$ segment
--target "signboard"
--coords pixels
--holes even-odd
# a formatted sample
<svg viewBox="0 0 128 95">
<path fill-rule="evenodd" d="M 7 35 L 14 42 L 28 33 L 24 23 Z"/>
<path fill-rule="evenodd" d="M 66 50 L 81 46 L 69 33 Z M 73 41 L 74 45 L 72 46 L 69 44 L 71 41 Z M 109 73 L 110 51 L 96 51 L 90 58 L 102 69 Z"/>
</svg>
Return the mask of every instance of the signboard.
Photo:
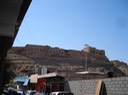
<svg viewBox="0 0 128 95">
<path fill-rule="evenodd" d="M 37 83 L 38 79 L 38 74 L 34 74 L 29 77 L 30 81 L 30 83 Z"/>
</svg>

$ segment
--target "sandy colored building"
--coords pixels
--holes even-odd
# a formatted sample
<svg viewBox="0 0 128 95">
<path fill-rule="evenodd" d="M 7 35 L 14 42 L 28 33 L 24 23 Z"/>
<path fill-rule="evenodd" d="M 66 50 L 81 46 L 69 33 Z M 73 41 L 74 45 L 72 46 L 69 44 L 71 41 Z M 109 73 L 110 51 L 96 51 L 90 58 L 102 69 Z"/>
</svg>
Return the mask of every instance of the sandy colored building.
<svg viewBox="0 0 128 95">
<path fill-rule="evenodd" d="M 88 58 L 92 60 L 93 61 L 98 60 L 105 61 L 109 61 L 105 54 L 105 51 L 103 50 L 99 50 L 93 47 L 89 47 L 91 46 L 85 48 L 81 50 L 67 50 L 56 47 L 45 46 L 35 45 L 31 45 L 27 44 L 24 48 L 23 46 L 24 50 L 24 52 L 25 54 L 30 56 L 33 57 L 58 57 L 73 58 Z"/>
</svg>

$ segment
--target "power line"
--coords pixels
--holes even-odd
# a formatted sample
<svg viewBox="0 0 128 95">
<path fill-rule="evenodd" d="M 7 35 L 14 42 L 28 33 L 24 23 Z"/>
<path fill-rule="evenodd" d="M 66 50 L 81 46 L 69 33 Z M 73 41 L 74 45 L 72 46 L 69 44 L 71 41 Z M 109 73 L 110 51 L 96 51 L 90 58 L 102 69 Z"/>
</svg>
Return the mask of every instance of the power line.
<svg viewBox="0 0 128 95">
<path fill-rule="evenodd" d="M 37 43 L 37 39 L 36 41 L 35 37 L 31 31 L 26 21 L 24 19 L 25 25 L 32 38 L 35 43 Z"/>
</svg>

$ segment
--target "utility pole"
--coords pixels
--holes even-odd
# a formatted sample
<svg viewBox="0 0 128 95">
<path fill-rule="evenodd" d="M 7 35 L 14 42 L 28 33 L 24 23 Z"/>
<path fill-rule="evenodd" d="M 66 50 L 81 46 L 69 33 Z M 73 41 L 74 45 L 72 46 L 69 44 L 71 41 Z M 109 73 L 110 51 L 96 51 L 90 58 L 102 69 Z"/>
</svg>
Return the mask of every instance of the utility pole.
<svg viewBox="0 0 128 95">
<path fill-rule="evenodd" d="M 87 60 L 88 62 L 88 55 L 86 50 L 85 53 L 85 70 L 89 71 L 88 70 L 88 65 Z M 90 46 L 87 44 L 83 45 L 86 46 L 86 49 Z"/>
</svg>

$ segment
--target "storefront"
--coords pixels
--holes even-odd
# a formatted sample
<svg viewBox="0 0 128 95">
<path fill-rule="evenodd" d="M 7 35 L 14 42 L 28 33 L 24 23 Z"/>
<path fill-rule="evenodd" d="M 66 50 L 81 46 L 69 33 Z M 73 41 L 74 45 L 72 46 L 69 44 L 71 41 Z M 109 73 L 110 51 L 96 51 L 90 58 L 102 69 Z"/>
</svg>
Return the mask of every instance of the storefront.
<svg viewBox="0 0 128 95">
<path fill-rule="evenodd" d="M 16 78 L 12 81 L 17 85 L 17 90 L 22 89 L 22 90 L 26 89 L 27 86 L 29 81 L 29 77 L 26 75 L 22 75 L 20 76 L 14 77 Z"/>
<path fill-rule="evenodd" d="M 49 74 L 40 75 L 36 76 L 38 75 L 32 75 L 30 78 L 30 83 L 33 83 L 35 86 L 35 90 L 39 92 L 48 93 L 55 91 L 64 91 L 64 83 L 65 79 L 63 75 L 59 75 L 58 73 L 47 73 Z"/>
</svg>

